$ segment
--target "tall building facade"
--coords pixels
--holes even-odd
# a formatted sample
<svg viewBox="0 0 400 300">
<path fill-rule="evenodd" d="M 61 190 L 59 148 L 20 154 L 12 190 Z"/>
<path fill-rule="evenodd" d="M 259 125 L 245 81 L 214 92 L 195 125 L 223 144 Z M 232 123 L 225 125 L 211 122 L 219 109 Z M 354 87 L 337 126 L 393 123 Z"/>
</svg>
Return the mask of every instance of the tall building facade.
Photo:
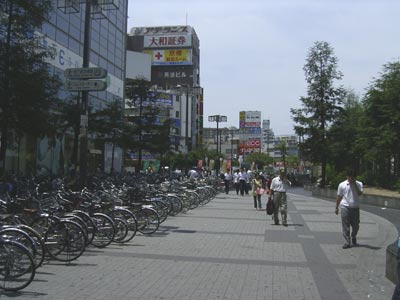
<svg viewBox="0 0 400 300">
<path fill-rule="evenodd" d="M 284 143 L 286 147 L 287 155 L 292 156 L 298 156 L 299 152 L 298 145 L 298 136 L 294 135 L 278 135 L 274 137 L 273 141 L 274 149 L 274 153 L 273 157 L 278 158 L 282 157 L 282 154 L 280 150 L 278 150 L 278 146 L 282 143 Z"/>
<path fill-rule="evenodd" d="M 201 144 L 203 139 L 203 94 L 200 85 L 200 44 L 199 39 L 193 27 L 189 26 L 161 26 L 157 27 L 135 27 L 131 28 L 127 40 L 127 50 L 146 53 L 150 55 L 151 59 L 151 83 L 159 89 L 175 92 L 177 96 L 176 100 L 178 109 L 176 111 L 179 116 L 181 129 L 180 131 L 184 141 L 179 151 L 186 152 Z"/>
<path fill-rule="evenodd" d="M 274 140 L 274 133 L 271 127 L 270 126 L 270 120 L 263 120 L 262 123 L 262 152 L 270 155 L 273 156 L 274 146 L 273 142 Z"/>
<path fill-rule="evenodd" d="M 109 101 L 123 101 L 124 93 L 124 81 L 125 75 L 127 16 L 128 0 L 113 0 L 90 2 L 90 24 L 85 23 L 86 1 L 57 0 L 48 22 L 38 29 L 40 34 L 44 35 L 46 44 L 54 48 L 56 55 L 48 61 L 50 65 L 50 72 L 56 74 L 65 82 L 64 71 L 69 68 L 81 68 L 83 62 L 85 25 L 90 29 L 90 36 L 88 46 L 90 50 L 89 55 L 90 67 L 100 67 L 107 70 L 107 87 L 106 91 L 89 92 L 88 102 L 92 110 L 103 109 Z M 46 139 L 41 140 L 38 145 L 35 165 L 37 169 L 41 168 L 52 174 L 58 174 L 69 168 L 68 164 L 71 160 L 73 139 L 72 134 L 67 134 L 57 140 L 55 144 L 51 147 Z M 88 157 L 88 166 L 90 171 L 99 166 L 105 169 L 110 166 L 111 152 L 110 144 L 99 143 L 89 136 Z M 80 93 L 62 90 L 59 96 L 63 99 L 69 99 L 78 98 Z M 118 170 L 122 161 L 122 151 L 116 151 L 114 168 Z"/>
<path fill-rule="evenodd" d="M 237 159 L 239 152 L 239 129 L 235 127 L 231 127 L 227 128 L 219 128 L 218 133 L 218 146 L 219 152 L 222 158 L 227 159 Z M 203 146 L 208 150 L 217 150 L 217 128 L 204 128 L 204 141 Z"/>
<path fill-rule="evenodd" d="M 189 26 L 162 26 L 158 27 L 132 27 L 128 35 L 127 44 L 127 49 L 133 51 L 148 53 L 152 58 L 151 82 L 156 85 L 166 90 L 174 88 L 178 86 L 200 86 L 200 44 L 199 39 L 193 27 Z"/>
</svg>

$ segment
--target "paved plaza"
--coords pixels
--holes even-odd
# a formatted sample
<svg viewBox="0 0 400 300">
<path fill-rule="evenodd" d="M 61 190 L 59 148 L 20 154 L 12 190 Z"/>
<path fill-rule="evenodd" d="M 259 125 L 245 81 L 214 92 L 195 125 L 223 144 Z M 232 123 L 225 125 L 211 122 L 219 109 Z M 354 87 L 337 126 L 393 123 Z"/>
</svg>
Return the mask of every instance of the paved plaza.
<svg viewBox="0 0 400 300">
<path fill-rule="evenodd" d="M 254 210 L 252 196 L 241 197 L 232 192 L 228 195 L 221 194 L 205 206 L 174 217 L 169 217 L 157 233 L 149 237 L 138 234 L 130 243 L 123 245 L 114 244 L 104 249 L 89 248 L 76 262 L 68 265 L 51 261 L 39 269 L 32 284 L 19 293 L 1 293 L 0 298 L 66 300 L 117 300 L 121 299 L 138 300 L 205 300 L 232 299 L 307 300 L 390 299 L 395 286 L 385 277 L 386 247 L 397 239 L 397 230 L 391 223 L 375 215 L 362 211 L 359 238 L 359 246 L 344 250 L 340 217 L 334 214 L 334 203 L 310 197 L 288 194 L 288 227 L 273 225 L 273 220 L 262 211 Z"/>
</svg>

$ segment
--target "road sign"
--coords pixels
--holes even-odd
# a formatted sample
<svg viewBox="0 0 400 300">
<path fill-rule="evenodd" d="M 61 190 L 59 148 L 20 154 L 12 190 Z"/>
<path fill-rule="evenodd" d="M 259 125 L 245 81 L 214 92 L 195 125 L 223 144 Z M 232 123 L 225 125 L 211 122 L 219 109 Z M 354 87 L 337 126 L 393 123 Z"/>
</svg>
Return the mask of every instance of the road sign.
<svg viewBox="0 0 400 300">
<path fill-rule="evenodd" d="M 99 80 L 67 80 L 65 84 L 65 88 L 69 91 L 73 92 L 88 91 L 103 91 L 107 89 L 107 84 L 105 81 Z"/>
<path fill-rule="evenodd" d="M 105 78 L 107 75 L 107 70 L 103 68 L 97 67 L 93 67 L 89 68 L 69 68 L 64 71 L 64 74 L 66 78 L 71 79 L 98 79 Z"/>
</svg>

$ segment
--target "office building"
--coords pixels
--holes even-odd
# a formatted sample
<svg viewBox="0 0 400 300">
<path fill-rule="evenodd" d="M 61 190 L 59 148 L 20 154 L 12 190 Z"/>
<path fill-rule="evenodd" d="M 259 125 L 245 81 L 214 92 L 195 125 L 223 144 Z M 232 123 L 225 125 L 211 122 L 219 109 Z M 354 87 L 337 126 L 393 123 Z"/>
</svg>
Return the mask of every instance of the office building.
<svg viewBox="0 0 400 300">
<path fill-rule="evenodd" d="M 262 123 L 262 152 L 268 154 L 272 157 L 275 155 L 273 155 L 274 147 L 273 141 L 274 139 L 274 134 L 273 130 L 270 126 L 270 120 L 263 120 Z"/>
<path fill-rule="evenodd" d="M 127 50 L 132 51 L 146 53 L 151 56 L 151 82 L 154 87 L 175 93 L 179 109 L 175 110 L 176 118 L 180 120 L 180 131 L 183 141 L 183 146 L 179 146 L 181 152 L 186 152 L 191 150 L 202 142 L 203 120 L 203 94 L 200 85 L 200 43 L 194 28 L 190 26 L 160 26 L 158 27 L 134 27 L 130 29 L 127 40 Z"/>
<path fill-rule="evenodd" d="M 107 103 L 113 101 L 123 101 L 124 91 L 126 48 L 127 14 L 128 0 L 105 0 L 89 4 L 91 12 L 89 25 L 90 31 L 90 53 L 90 67 L 100 67 L 107 70 L 107 87 L 106 91 L 89 92 L 88 102 L 92 111 L 105 108 Z M 87 2 L 83 1 L 57 0 L 48 23 L 43 24 L 42 28 L 39 28 L 39 33 L 45 35 L 45 43 L 55 49 L 56 56 L 49 60 L 51 72 L 56 74 L 65 82 L 64 71 L 69 68 L 82 68 L 84 46 L 85 14 Z M 68 132 L 51 144 L 46 138 L 41 140 L 38 145 L 34 161 L 27 161 L 20 165 L 21 171 L 29 172 L 29 165 L 34 164 L 37 169 L 43 169 L 49 174 L 56 174 L 65 173 L 70 166 L 72 154 L 73 136 L 72 132 Z M 110 168 L 111 148 L 109 144 L 96 140 L 94 136 L 89 135 L 88 156 L 88 167 L 90 171 L 98 167 L 106 170 Z M 78 98 L 80 93 L 62 90 L 59 96 L 63 99 L 69 99 Z M 122 161 L 122 151 L 117 149 L 114 160 L 114 168 L 119 171 Z M 30 148 L 25 151 L 29 152 Z"/>
</svg>

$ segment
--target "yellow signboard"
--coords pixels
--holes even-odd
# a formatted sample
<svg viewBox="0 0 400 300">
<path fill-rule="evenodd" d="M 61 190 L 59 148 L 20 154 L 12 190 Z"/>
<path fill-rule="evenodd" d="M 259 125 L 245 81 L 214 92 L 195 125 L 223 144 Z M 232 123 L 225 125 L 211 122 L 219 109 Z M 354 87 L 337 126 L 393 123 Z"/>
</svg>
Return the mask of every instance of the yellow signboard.
<svg viewBox="0 0 400 300">
<path fill-rule="evenodd" d="M 192 54 L 191 49 L 170 49 L 166 50 L 145 50 L 145 53 L 149 53 L 152 57 L 152 65 L 191 65 L 192 63 Z"/>
</svg>

